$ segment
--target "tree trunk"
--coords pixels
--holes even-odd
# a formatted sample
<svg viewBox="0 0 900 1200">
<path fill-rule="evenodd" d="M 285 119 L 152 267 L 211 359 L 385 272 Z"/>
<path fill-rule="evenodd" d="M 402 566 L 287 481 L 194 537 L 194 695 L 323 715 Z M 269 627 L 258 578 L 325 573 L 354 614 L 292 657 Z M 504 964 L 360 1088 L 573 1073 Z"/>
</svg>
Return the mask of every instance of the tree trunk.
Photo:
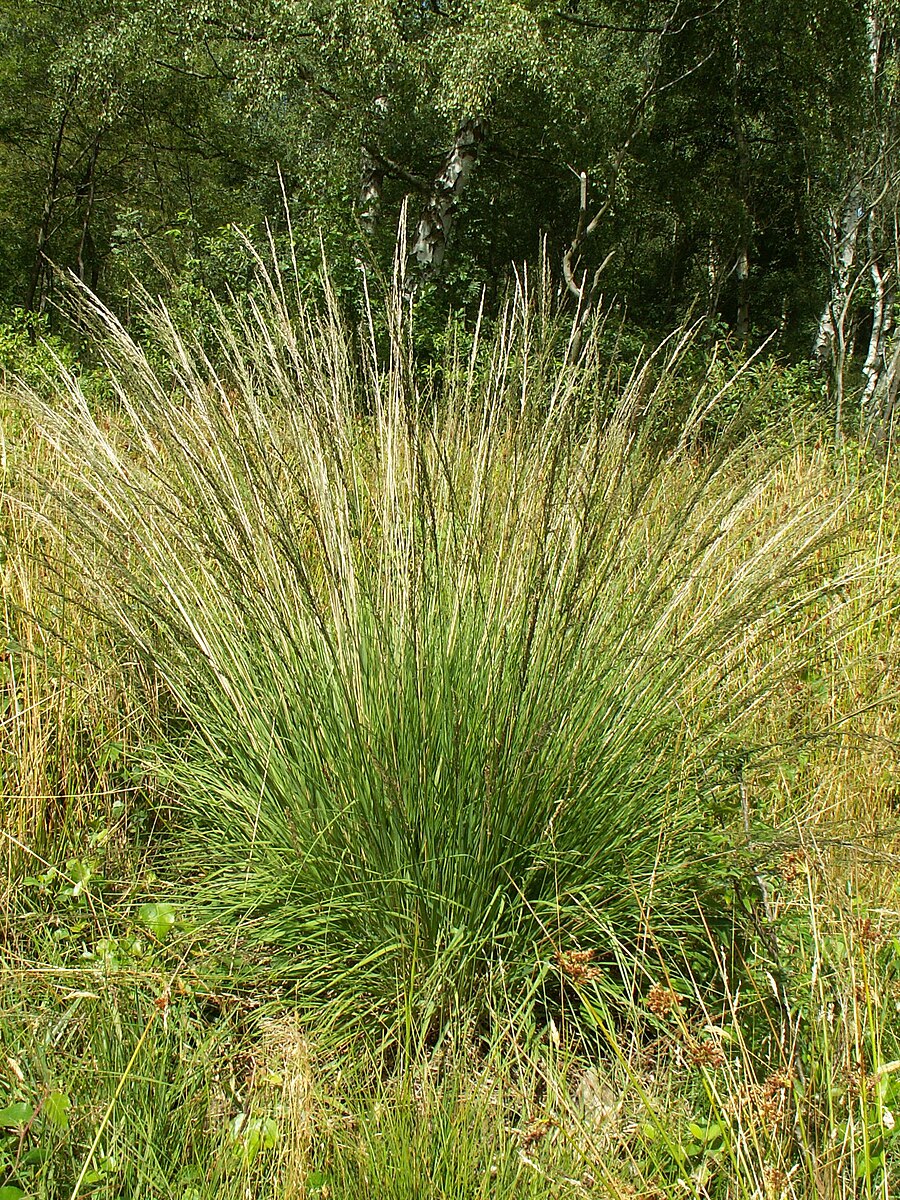
<svg viewBox="0 0 900 1200">
<path fill-rule="evenodd" d="M 735 334 L 738 340 L 744 345 L 748 342 L 750 331 L 750 266 L 749 249 L 745 239 L 738 255 L 736 267 L 737 289 L 737 305 L 735 329 Z"/>
<path fill-rule="evenodd" d="M 828 250 L 830 282 L 828 298 L 819 320 L 813 351 L 814 359 L 826 379 L 834 417 L 835 443 L 840 443 L 843 436 L 843 427 L 846 367 L 853 346 L 850 331 L 854 299 L 861 277 L 859 262 L 859 233 L 864 214 L 862 175 L 856 168 L 841 203 L 840 217 L 832 213 L 826 238 Z"/>
<path fill-rule="evenodd" d="M 838 322 L 845 321 L 852 293 L 852 283 L 857 256 L 858 238 L 863 213 L 862 190 L 859 178 L 856 174 L 845 193 L 840 220 L 832 215 L 827 236 L 829 260 L 830 293 L 819 320 L 813 352 L 813 356 L 822 369 L 834 366 L 834 348 Z"/>
<path fill-rule="evenodd" d="M 900 336 L 894 335 L 892 346 L 884 351 L 884 366 L 880 372 L 870 402 L 866 420 L 865 441 L 880 457 L 884 455 L 892 435 L 898 408 L 898 393 L 900 393 Z"/>
<path fill-rule="evenodd" d="M 732 118 L 737 157 L 737 189 L 740 208 L 740 224 L 736 258 L 734 267 L 737 285 L 737 297 L 735 323 L 735 335 L 742 345 L 746 346 L 750 335 L 750 264 L 751 238 L 753 223 L 750 200 L 750 152 L 745 126 L 745 112 L 742 89 L 743 72 L 743 53 L 739 36 L 735 31 L 732 41 L 733 66 L 732 85 Z"/>
<path fill-rule="evenodd" d="M 78 198 L 83 201 L 84 205 L 81 233 L 78 246 L 76 267 L 78 278 L 83 282 L 85 278 L 85 252 L 93 252 L 93 241 L 90 231 L 90 223 L 92 215 L 95 192 L 95 179 L 96 167 L 99 155 L 101 138 L 98 130 L 95 136 L 88 165 L 86 170 L 84 179 L 78 189 Z"/>
<path fill-rule="evenodd" d="M 865 381 L 860 399 L 860 428 L 868 436 L 880 423 L 886 392 L 893 395 L 896 357 L 887 347 L 892 321 L 891 268 L 884 268 L 884 237 L 879 237 L 879 227 L 895 223 L 891 217 L 886 224 L 886 203 L 896 209 L 897 181 L 892 177 L 894 150 L 879 114 L 883 109 L 885 33 L 876 3 L 867 4 L 869 55 L 869 104 L 874 119 L 860 149 L 850 153 L 851 165 L 841 202 L 831 211 L 825 235 L 830 279 L 829 294 L 820 317 L 813 349 L 813 357 L 827 378 L 834 410 L 836 440 L 841 440 L 845 390 L 845 371 L 853 349 L 853 332 L 858 289 L 867 275 L 872 279 L 872 325 L 863 372 Z M 864 256 L 861 252 L 860 232 L 865 222 L 867 237 Z M 896 227 L 890 239 L 896 244 Z"/>
<path fill-rule="evenodd" d="M 385 172 L 383 164 L 376 160 L 368 150 L 363 149 L 361 156 L 361 170 L 360 189 L 358 203 L 360 224 L 366 232 L 372 233 L 377 226 L 381 210 L 382 194 Z"/>
<path fill-rule="evenodd" d="M 452 147 L 433 185 L 418 222 L 415 238 L 408 255 L 414 268 L 412 291 L 423 276 L 435 273 L 441 266 L 451 234 L 459 200 L 477 160 L 486 131 L 485 124 L 480 118 L 474 117 L 466 121 L 458 130 Z"/>
<path fill-rule="evenodd" d="M 881 376 L 885 368 L 884 343 L 891 321 L 891 307 L 888 295 L 887 282 L 876 256 L 874 248 L 870 246 L 870 271 L 873 287 L 872 324 L 867 355 L 863 368 L 863 375 L 866 381 L 861 399 L 860 421 L 863 428 L 868 424 L 870 411 Z M 890 270 L 886 274 L 890 276 Z"/>
<path fill-rule="evenodd" d="M 46 267 L 45 255 L 49 240 L 51 221 L 58 197 L 61 159 L 63 141 L 69 114 L 69 107 L 67 104 L 62 110 L 53 146 L 44 203 L 25 302 L 25 311 L 35 311 L 42 304 L 43 298 L 41 285 Z"/>
<path fill-rule="evenodd" d="M 567 362 L 573 363 L 578 361 L 581 355 L 585 327 L 600 298 L 599 287 L 602 275 L 615 254 L 615 248 L 610 250 L 589 279 L 589 271 L 582 267 L 582 255 L 586 244 L 599 227 L 612 205 L 613 187 L 609 187 L 607 196 L 592 219 L 588 220 L 588 176 L 586 170 L 579 173 L 579 215 L 572 241 L 563 256 L 563 273 L 567 288 L 577 303 L 577 307 L 566 355 Z"/>
</svg>

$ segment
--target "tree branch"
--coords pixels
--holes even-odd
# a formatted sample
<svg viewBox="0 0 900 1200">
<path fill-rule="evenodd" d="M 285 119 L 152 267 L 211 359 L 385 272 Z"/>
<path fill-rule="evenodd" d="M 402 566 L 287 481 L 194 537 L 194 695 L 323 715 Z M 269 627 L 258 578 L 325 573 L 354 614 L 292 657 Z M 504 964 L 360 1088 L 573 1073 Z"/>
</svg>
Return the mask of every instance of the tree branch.
<svg viewBox="0 0 900 1200">
<path fill-rule="evenodd" d="M 705 12 L 688 17 L 676 28 L 670 28 L 671 20 L 661 25 L 621 25 L 579 16 L 575 13 L 557 10 L 555 16 L 564 21 L 587 29 L 610 32 L 649 34 L 664 36 L 676 36 L 685 30 L 690 24 L 703 20 L 712 15 L 725 5 L 726 0 L 720 0 Z"/>
<path fill-rule="evenodd" d="M 375 164 L 383 169 L 385 173 L 404 182 L 423 195 L 430 195 L 431 185 L 420 177 L 415 175 L 398 163 L 382 153 L 370 143 L 363 143 L 362 148 Z"/>
</svg>

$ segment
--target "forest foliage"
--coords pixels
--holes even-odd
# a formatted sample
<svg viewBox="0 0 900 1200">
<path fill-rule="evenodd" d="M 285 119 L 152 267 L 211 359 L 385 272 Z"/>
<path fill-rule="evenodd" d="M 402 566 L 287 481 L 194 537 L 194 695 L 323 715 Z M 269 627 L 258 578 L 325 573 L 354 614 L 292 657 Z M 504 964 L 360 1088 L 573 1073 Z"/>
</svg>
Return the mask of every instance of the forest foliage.
<svg viewBox="0 0 900 1200">
<path fill-rule="evenodd" d="M 0 26 L 0 305 L 14 323 L 52 312 L 61 272 L 71 272 L 125 312 L 134 274 L 157 289 L 174 287 L 187 307 L 210 292 L 242 291 L 252 269 L 231 226 L 286 239 L 288 223 L 305 281 L 313 287 L 323 247 L 346 307 L 359 310 L 359 269 L 389 268 L 401 217 L 406 222 L 412 282 L 422 308 L 417 327 L 440 329 L 450 311 L 470 320 L 499 310 L 514 265 L 547 259 L 562 301 L 586 311 L 615 299 L 640 331 L 667 330 L 689 311 L 706 315 L 741 345 L 775 335 L 774 350 L 795 360 L 815 354 L 839 406 L 848 365 L 869 363 L 864 400 L 883 418 L 893 400 L 876 394 L 891 366 L 895 277 L 897 20 L 891 0 L 767 3 L 760 0 L 312 0 L 80 1 L 67 5 L 4 2 Z"/>
</svg>

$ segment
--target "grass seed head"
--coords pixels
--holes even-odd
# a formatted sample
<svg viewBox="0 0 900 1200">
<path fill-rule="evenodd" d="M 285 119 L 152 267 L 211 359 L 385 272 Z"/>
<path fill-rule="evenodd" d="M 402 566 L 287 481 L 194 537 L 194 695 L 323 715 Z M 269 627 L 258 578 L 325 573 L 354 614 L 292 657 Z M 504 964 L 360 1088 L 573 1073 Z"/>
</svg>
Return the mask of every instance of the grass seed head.
<svg viewBox="0 0 900 1200">
<path fill-rule="evenodd" d="M 678 1008 L 679 999 L 675 992 L 659 984 L 653 984 L 648 993 L 646 1003 L 650 1012 L 659 1017 L 664 1018 L 672 1014 Z"/>
<path fill-rule="evenodd" d="M 592 949 L 581 951 L 558 952 L 555 957 L 558 966 L 563 975 L 576 984 L 583 984 L 598 978 L 602 975 L 602 969 L 592 964 L 596 952 Z"/>
</svg>

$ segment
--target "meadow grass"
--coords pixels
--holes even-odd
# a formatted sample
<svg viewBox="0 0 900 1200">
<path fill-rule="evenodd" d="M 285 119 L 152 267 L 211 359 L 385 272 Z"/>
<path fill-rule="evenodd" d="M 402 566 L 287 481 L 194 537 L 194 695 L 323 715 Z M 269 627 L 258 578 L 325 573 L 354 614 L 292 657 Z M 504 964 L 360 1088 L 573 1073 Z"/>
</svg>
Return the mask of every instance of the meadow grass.
<svg viewBox="0 0 900 1200">
<path fill-rule="evenodd" d="M 348 332 L 334 311 L 306 311 L 260 263 L 263 288 L 243 313 L 223 312 L 204 349 L 149 300 L 150 358 L 92 297 L 81 301 L 109 380 L 104 402 L 88 401 L 79 378 L 61 368 L 47 397 L 33 396 L 5 471 L 6 586 L 11 702 L 3 729 L 6 862 L 2 1021 L 8 1097 L 3 1186 L 38 1195 L 318 1196 L 627 1195 L 887 1195 L 892 1164 L 898 969 L 894 842 L 894 562 L 889 463 L 875 475 L 812 440 L 756 439 L 716 422 L 719 384 L 677 402 L 683 332 L 622 380 L 594 342 L 574 369 L 540 300 L 518 293 L 496 335 L 447 361 L 439 384 L 420 385 L 402 304 L 386 309 L 387 335 Z"/>
</svg>

